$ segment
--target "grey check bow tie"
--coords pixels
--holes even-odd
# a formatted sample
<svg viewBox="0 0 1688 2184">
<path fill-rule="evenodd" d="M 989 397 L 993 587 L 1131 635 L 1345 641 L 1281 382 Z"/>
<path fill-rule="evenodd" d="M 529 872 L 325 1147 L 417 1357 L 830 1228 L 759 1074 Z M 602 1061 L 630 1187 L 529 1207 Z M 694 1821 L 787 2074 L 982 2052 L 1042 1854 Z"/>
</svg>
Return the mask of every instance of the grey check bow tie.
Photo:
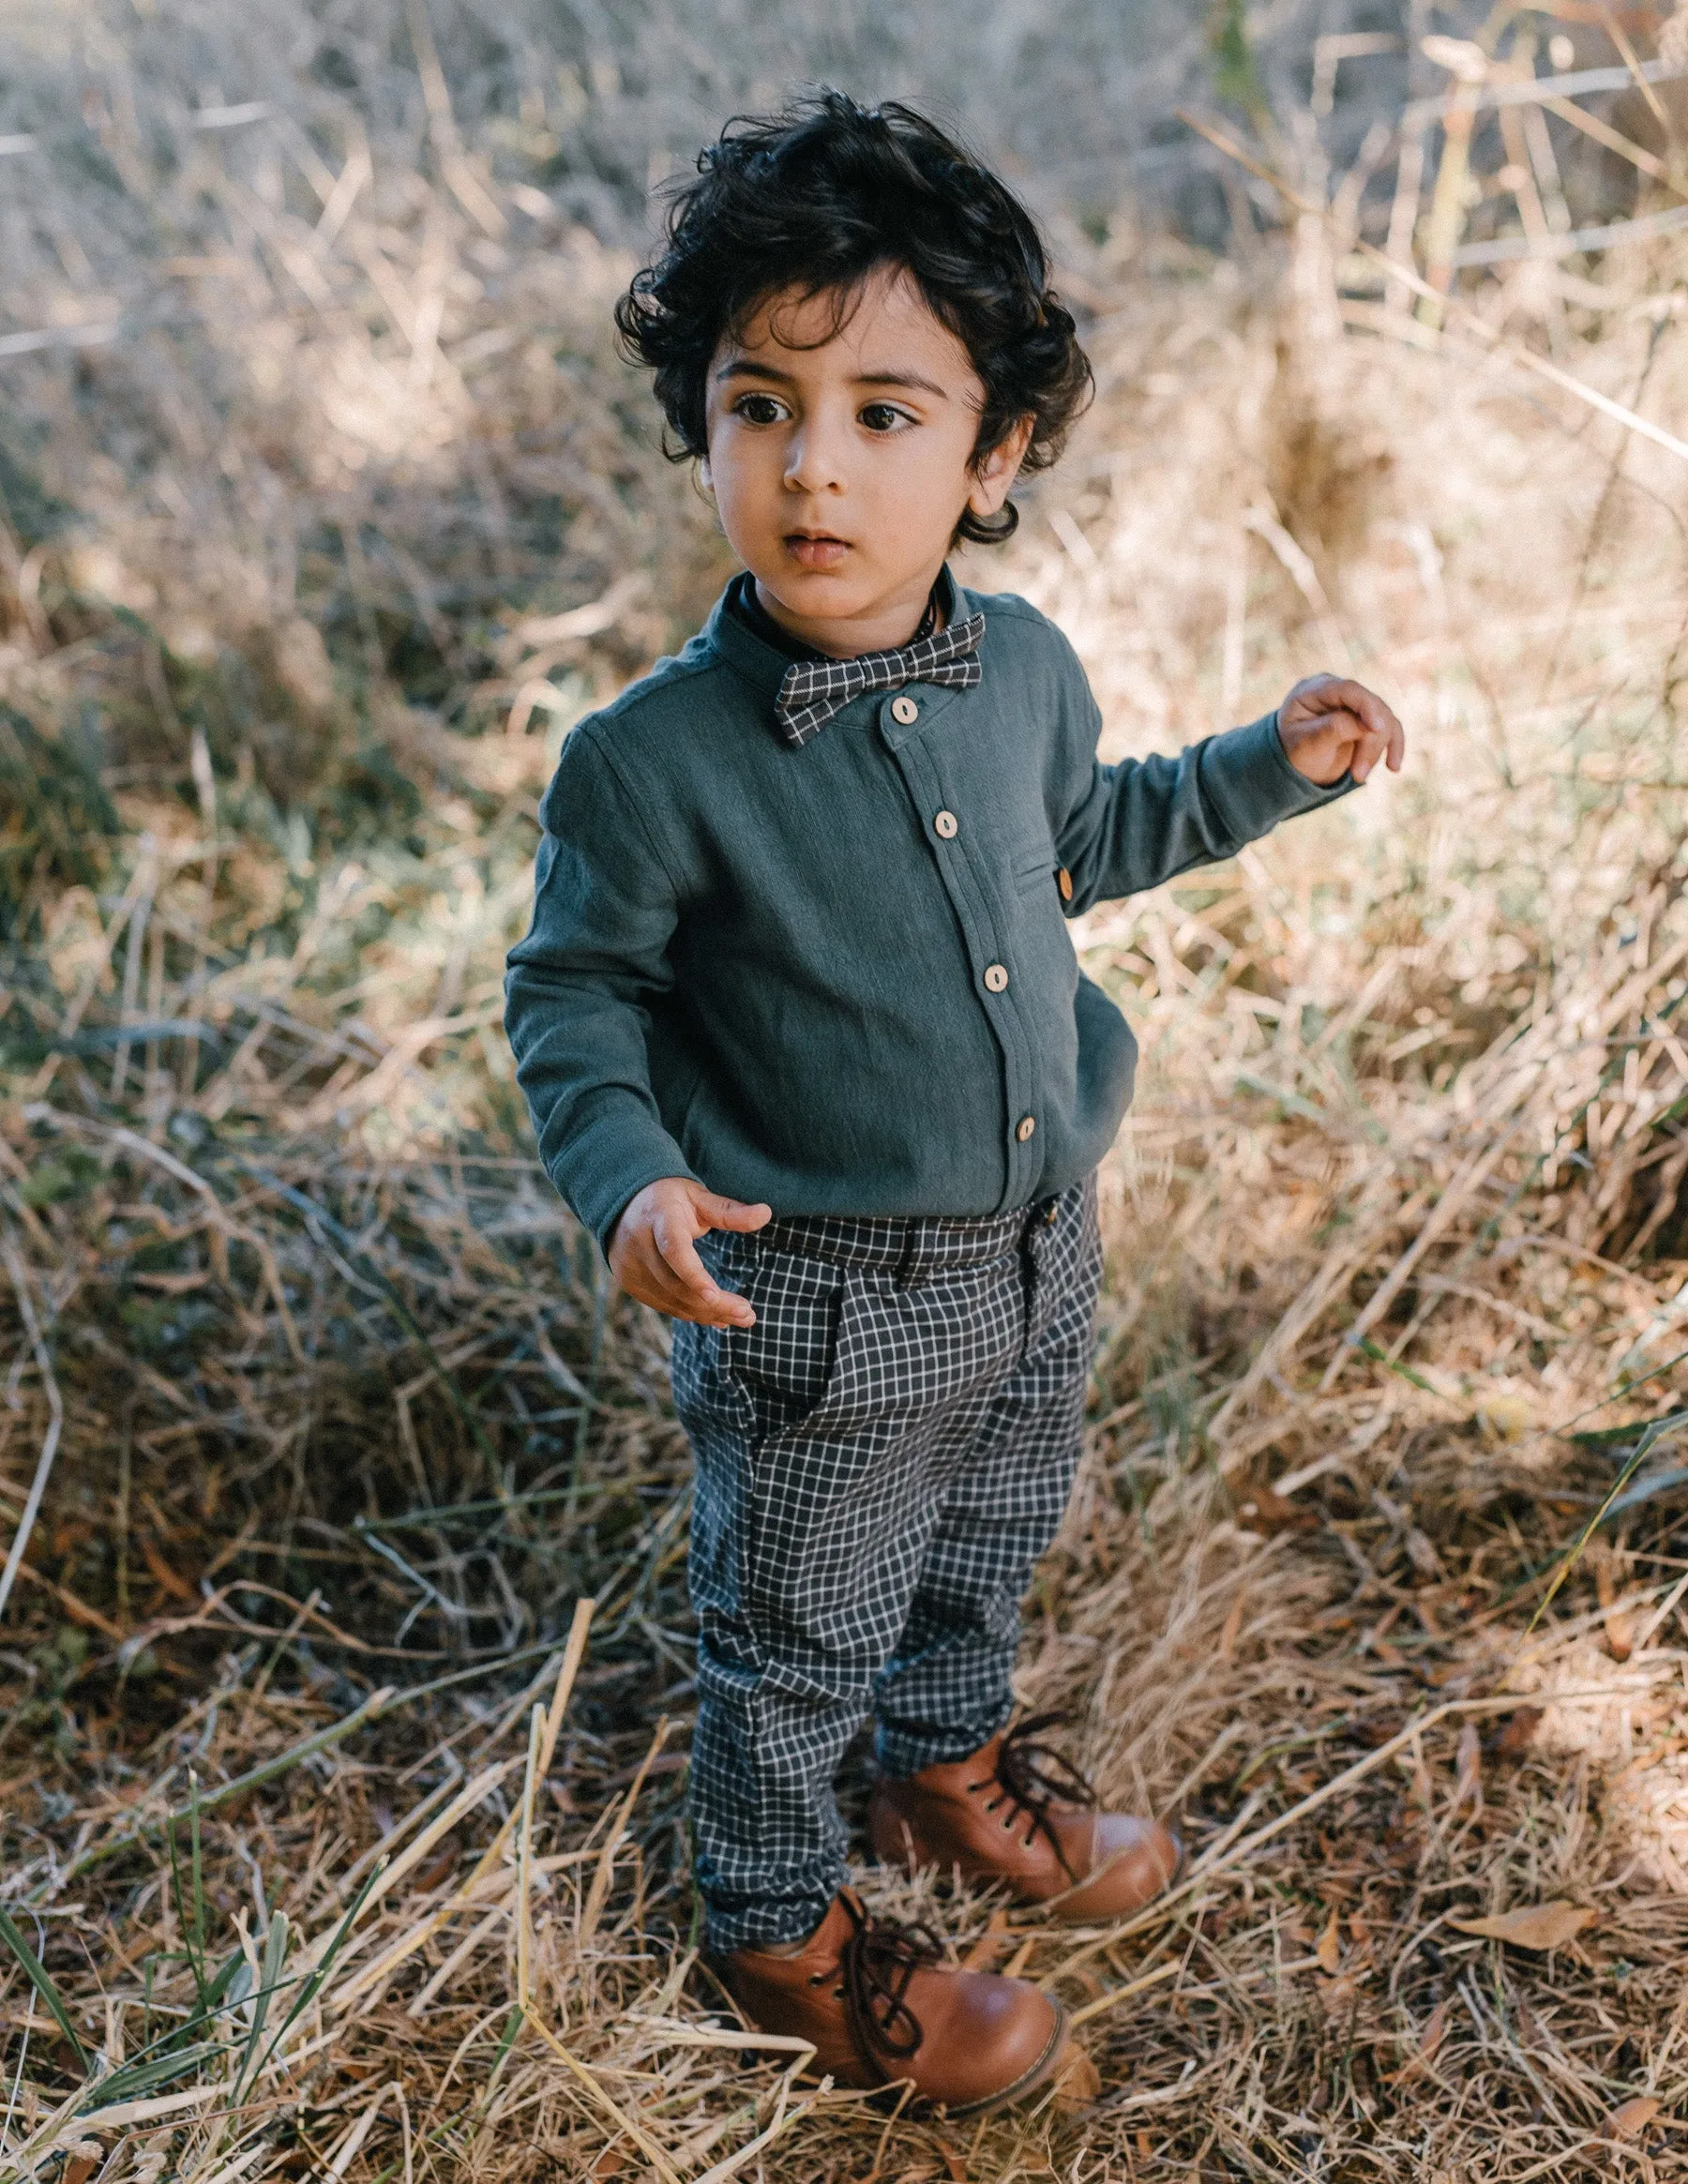
<svg viewBox="0 0 1688 2184">
<path fill-rule="evenodd" d="M 786 670 L 775 711 L 782 732 L 791 745 L 800 747 L 857 696 L 871 691 L 897 689 L 913 681 L 964 689 L 976 687 L 982 680 L 982 667 L 976 655 L 987 625 L 982 612 L 954 623 L 902 648 L 847 658 L 796 662 Z"/>
</svg>

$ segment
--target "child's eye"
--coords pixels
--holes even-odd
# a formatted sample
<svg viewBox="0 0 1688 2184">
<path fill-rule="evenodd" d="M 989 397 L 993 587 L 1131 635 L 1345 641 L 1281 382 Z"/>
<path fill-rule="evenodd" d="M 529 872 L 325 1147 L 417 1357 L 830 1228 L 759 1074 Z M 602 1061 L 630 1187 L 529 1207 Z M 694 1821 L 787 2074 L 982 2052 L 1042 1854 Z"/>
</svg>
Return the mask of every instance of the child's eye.
<svg viewBox="0 0 1688 2184">
<path fill-rule="evenodd" d="M 867 405 L 859 414 L 862 424 L 871 432 L 878 434 L 889 433 L 897 429 L 910 422 L 905 413 L 889 403 L 879 402 Z"/>
<path fill-rule="evenodd" d="M 771 425 L 780 421 L 784 414 L 783 405 L 775 398 L 765 393 L 749 393 L 740 398 L 733 405 L 733 414 L 750 424 L 760 426 Z"/>
</svg>

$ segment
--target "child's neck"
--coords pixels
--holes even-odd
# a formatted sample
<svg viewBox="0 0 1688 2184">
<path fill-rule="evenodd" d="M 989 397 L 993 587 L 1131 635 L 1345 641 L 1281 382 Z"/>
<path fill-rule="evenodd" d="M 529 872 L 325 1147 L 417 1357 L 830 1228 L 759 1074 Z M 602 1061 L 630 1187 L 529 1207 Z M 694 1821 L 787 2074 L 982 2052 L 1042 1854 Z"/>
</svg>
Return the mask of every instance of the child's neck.
<svg viewBox="0 0 1688 2184">
<path fill-rule="evenodd" d="M 850 658 L 875 652 L 899 650 L 919 637 L 943 625 L 936 576 L 917 603 L 902 597 L 854 616 L 821 618 L 795 614 L 759 579 L 754 580 L 755 596 L 763 612 L 792 638 L 815 651 L 836 658 Z"/>
</svg>

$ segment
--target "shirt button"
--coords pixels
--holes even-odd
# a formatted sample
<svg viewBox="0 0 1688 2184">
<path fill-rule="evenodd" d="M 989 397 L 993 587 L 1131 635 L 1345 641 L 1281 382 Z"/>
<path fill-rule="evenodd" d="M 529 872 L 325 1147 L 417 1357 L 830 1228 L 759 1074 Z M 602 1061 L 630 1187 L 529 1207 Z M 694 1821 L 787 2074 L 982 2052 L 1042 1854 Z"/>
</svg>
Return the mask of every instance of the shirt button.
<svg viewBox="0 0 1688 2184">
<path fill-rule="evenodd" d="M 993 993 L 1001 993 L 1007 988 L 1009 982 L 1008 971 L 1000 963 L 992 963 L 986 968 L 983 976 L 983 982 L 987 989 Z"/>
<path fill-rule="evenodd" d="M 946 840 L 953 839 L 958 832 L 958 821 L 953 813 L 945 809 L 938 812 L 933 821 L 934 830 L 939 836 Z"/>
<path fill-rule="evenodd" d="M 918 718 L 919 709 L 917 701 L 904 693 L 893 699 L 890 709 L 895 721 L 905 726 L 911 725 Z"/>
<path fill-rule="evenodd" d="M 1029 1114 L 1022 1118 L 1017 1125 L 1016 1134 L 1017 1139 L 1022 1144 L 1030 1140 L 1035 1132 L 1035 1118 Z"/>
<path fill-rule="evenodd" d="M 1058 888 L 1063 901 L 1071 901 L 1074 891 L 1074 884 L 1070 871 L 1064 867 L 1059 867 L 1057 874 Z"/>
</svg>

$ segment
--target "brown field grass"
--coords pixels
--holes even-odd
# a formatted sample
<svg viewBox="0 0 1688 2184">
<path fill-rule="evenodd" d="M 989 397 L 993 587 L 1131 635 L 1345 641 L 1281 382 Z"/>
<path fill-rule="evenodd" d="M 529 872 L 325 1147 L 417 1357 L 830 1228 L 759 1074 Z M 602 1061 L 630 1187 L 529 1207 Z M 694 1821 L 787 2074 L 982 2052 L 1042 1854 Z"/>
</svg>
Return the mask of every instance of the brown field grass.
<svg viewBox="0 0 1688 2184">
<path fill-rule="evenodd" d="M 1168 747 L 1262 709 L 1314 665 L 1352 666 L 1408 720 L 1409 772 L 1170 891 L 1094 912 L 1077 938 L 1142 1038 L 1139 1100 L 1103 1178 L 1108 1270 L 1080 1489 L 1027 1606 L 1022 1696 L 1070 1712 L 1073 1753 L 1111 1794 L 1182 1817 L 1194 1860 L 1176 1895 L 1119 1928 L 1060 1931 L 976 1893 L 861 1869 L 866 1895 L 1061 1992 L 1101 2073 L 1101 2099 L 955 2129 L 802 2082 L 793 2057 L 742 2031 L 699 1955 L 682 1803 L 693 1697 L 685 1449 L 667 1399 L 664 1326 L 619 1297 L 535 1164 L 497 1028 L 501 955 L 523 919 L 535 801 L 566 723 L 685 627 L 724 566 L 697 500 L 659 461 L 603 331 L 625 264 L 416 97 L 414 121 L 316 175 L 283 130 L 249 155 L 206 128 L 149 201 L 152 259 L 209 260 L 191 321 L 139 323 L 118 296 L 113 340 L 7 354 L 1 746 L 0 1503 L 0 2184 L 565 2178 L 996 2179 L 1661 2177 L 1688 2174 L 1688 1553 L 1680 1437 L 1688 1415 L 1688 466 L 1527 362 L 1540 358 L 1668 436 L 1688 409 L 1677 240 L 1472 275 L 1446 326 L 1315 221 L 1217 261 L 1122 215 L 1066 247 L 1090 319 L 1101 399 L 1009 553 L 966 573 L 1034 597 L 1080 645 L 1119 753 Z M 41 204 L 30 324 L 93 324 L 94 237 Z M 112 161 L 141 157 L 109 75 L 87 122 Z"/>
</svg>

